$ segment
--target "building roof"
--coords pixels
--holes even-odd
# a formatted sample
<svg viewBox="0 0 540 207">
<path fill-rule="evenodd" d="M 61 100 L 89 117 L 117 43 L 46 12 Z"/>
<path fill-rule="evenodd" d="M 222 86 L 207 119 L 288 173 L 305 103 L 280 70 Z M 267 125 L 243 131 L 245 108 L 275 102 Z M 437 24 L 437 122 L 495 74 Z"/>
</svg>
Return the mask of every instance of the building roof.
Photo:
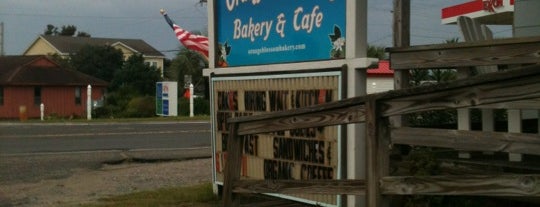
<svg viewBox="0 0 540 207">
<path fill-rule="evenodd" d="M 474 0 L 465 3 L 459 4 L 444 8 L 441 11 L 441 20 L 442 24 L 456 24 L 458 16 L 466 16 L 477 20 L 479 23 L 484 24 L 511 25 L 513 22 L 514 0 Z"/>
<path fill-rule="evenodd" d="M 390 67 L 390 64 L 388 60 L 379 60 L 378 67 L 376 68 L 371 69 L 371 68 L 367 70 L 367 73 L 368 77 L 382 77 L 380 76 L 389 77 L 393 77 L 394 72 L 393 71 Z"/>
<path fill-rule="evenodd" d="M 136 53 L 140 53 L 145 56 L 162 57 L 166 56 L 160 52 L 144 41 L 140 39 L 128 39 L 106 38 L 84 37 L 58 36 L 45 35 L 41 35 L 38 39 L 42 39 L 46 41 L 61 53 L 64 54 L 72 54 L 77 52 L 82 46 L 89 45 L 108 45 L 113 46 L 119 44 L 126 46 L 131 49 Z M 30 49 L 31 47 L 27 48 Z"/>
<path fill-rule="evenodd" d="M 109 84 L 105 81 L 74 70 L 63 68 L 47 57 L 42 55 L 37 56 L 0 56 L 0 85 L 4 85 L 48 86 L 84 86 L 88 85 L 105 86 Z"/>
</svg>

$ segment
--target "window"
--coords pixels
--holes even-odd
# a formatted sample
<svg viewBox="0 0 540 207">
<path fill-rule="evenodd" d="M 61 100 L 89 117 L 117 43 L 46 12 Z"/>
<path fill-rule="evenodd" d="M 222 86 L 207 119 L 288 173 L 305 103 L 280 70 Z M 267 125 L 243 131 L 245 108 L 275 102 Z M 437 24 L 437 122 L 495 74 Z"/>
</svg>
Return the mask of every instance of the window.
<svg viewBox="0 0 540 207">
<path fill-rule="evenodd" d="M 81 105 L 81 87 L 76 87 L 75 90 L 75 104 L 77 105 Z"/>
<path fill-rule="evenodd" d="M 36 105 L 40 105 L 42 101 L 41 98 L 42 100 L 42 88 L 39 86 L 38 86 L 34 88 L 34 104 Z"/>
<path fill-rule="evenodd" d="M 0 106 L 4 104 L 4 89 L 1 85 L 0 88 Z"/>
<path fill-rule="evenodd" d="M 146 62 L 145 62 L 148 66 L 157 68 L 158 67 L 158 63 L 155 61 L 148 61 Z"/>
</svg>

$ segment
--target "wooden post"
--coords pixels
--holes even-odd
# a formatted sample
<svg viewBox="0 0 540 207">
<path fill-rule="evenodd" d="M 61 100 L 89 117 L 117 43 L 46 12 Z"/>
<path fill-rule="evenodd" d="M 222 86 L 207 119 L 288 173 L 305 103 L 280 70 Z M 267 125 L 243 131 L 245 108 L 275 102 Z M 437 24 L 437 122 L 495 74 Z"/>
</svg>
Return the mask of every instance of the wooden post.
<svg viewBox="0 0 540 207">
<path fill-rule="evenodd" d="M 223 206 L 226 207 L 239 206 L 239 200 L 234 198 L 237 196 L 235 196 L 232 191 L 232 185 L 240 179 L 242 147 L 243 140 L 243 136 L 238 136 L 238 123 L 229 123 L 229 136 L 227 146 L 227 156 L 225 165 L 225 169 L 223 191 Z"/>
<path fill-rule="evenodd" d="M 389 174 L 389 152 L 388 147 L 390 142 L 389 126 L 387 121 L 380 121 L 376 100 L 375 98 L 369 98 L 366 102 L 366 126 L 367 130 L 366 141 L 366 161 L 367 165 L 366 172 L 367 176 L 366 183 L 366 206 L 388 206 L 388 201 L 383 200 L 379 187 L 379 180 L 383 177 Z"/>
<path fill-rule="evenodd" d="M 410 0 L 393 0 L 393 47 L 406 47 L 410 46 Z M 394 89 L 398 90 L 408 88 L 410 87 L 410 70 L 394 70 Z M 387 119 L 391 122 L 388 124 L 394 127 L 399 127 L 408 126 L 407 116 L 394 116 Z M 368 199 L 371 194 L 369 194 L 369 190 L 371 186 L 368 183 L 367 187 L 368 191 Z M 369 198 L 367 206 L 378 206 L 376 205 L 371 205 Z M 379 196 L 372 199 L 381 199 L 379 194 Z M 367 147 L 371 149 L 371 145 L 368 144 Z M 368 176 L 368 181 L 372 178 Z M 390 154 L 386 154 L 387 157 Z M 381 203 L 378 204 L 382 205 Z"/>
<path fill-rule="evenodd" d="M 393 47 L 403 47 L 410 46 L 410 0 L 394 0 L 393 33 Z"/>
<path fill-rule="evenodd" d="M 393 47 L 406 47 L 410 46 L 410 0 L 394 0 L 393 4 Z M 394 70 L 394 89 L 396 90 L 408 88 L 410 87 L 410 72 L 407 68 L 407 70 Z M 394 127 L 401 127 L 408 126 L 407 116 L 403 115 L 404 116 L 393 116 L 388 118 L 389 122 L 388 124 Z M 368 193 L 371 186 L 367 185 Z M 386 154 L 386 159 L 388 159 L 389 154 Z M 368 145 L 368 149 L 372 146 Z"/>
<path fill-rule="evenodd" d="M 410 0 L 394 0 L 393 35 L 393 47 L 405 47 L 410 46 Z M 407 88 L 411 85 L 410 84 L 409 70 L 394 70 L 394 86 L 395 90 Z M 391 124 L 396 127 L 407 126 L 407 121 L 405 116 L 396 116 L 391 118 Z"/>
</svg>

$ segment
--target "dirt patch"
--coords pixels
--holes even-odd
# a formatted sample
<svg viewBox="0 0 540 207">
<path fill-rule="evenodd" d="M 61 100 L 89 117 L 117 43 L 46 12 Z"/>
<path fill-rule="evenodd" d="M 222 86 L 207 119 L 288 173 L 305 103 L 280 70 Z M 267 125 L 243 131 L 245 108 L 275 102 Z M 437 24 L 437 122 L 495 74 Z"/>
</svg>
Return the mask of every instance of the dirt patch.
<svg viewBox="0 0 540 207">
<path fill-rule="evenodd" d="M 11 184 L 5 185 L 0 188 L 0 206 L 74 206 L 85 203 L 94 202 L 101 198 L 109 196 L 168 187 L 185 186 L 193 185 L 211 181 L 211 158 L 200 159 L 172 162 L 146 163 L 126 163 L 110 165 L 104 165 L 101 169 L 95 170 L 79 170 L 73 173 L 69 178 L 45 180 L 34 183 L 29 183 Z"/>
</svg>

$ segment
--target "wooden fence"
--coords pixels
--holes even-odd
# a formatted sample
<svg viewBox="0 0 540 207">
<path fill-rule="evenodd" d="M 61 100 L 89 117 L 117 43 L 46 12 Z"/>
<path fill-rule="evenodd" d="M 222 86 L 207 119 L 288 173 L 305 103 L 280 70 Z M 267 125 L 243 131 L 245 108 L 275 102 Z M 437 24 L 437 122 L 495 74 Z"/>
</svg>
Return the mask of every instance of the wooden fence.
<svg viewBox="0 0 540 207">
<path fill-rule="evenodd" d="M 388 202 L 385 196 L 394 195 L 459 195 L 482 196 L 517 196 L 540 197 L 540 174 L 530 174 L 488 173 L 481 175 L 389 176 L 389 146 L 397 144 L 446 148 L 473 151 L 483 151 L 517 153 L 540 155 L 540 136 L 536 134 L 518 133 L 398 127 L 390 123 L 390 117 L 435 110 L 485 107 L 494 108 L 519 108 L 540 109 L 540 59 L 540 37 L 531 37 L 477 42 L 395 48 L 390 49 L 391 68 L 397 70 L 476 67 L 486 65 L 511 65 L 512 70 L 480 75 L 451 82 L 421 87 L 409 88 L 364 96 L 292 110 L 245 117 L 232 118 L 228 120 L 230 137 L 228 143 L 228 151 L 223 190 L 223 198 L 224 206 L 238 206 L 238 193 L 301 193 L 351 195 L 366 195 L 366 206 L 383 206 Z M 263 133 L 301 128 L 341 125 L 361 122 L 366 123 L 366 180 L 240 180 L 240 171 L 243 135 Z"/>
</svg>

